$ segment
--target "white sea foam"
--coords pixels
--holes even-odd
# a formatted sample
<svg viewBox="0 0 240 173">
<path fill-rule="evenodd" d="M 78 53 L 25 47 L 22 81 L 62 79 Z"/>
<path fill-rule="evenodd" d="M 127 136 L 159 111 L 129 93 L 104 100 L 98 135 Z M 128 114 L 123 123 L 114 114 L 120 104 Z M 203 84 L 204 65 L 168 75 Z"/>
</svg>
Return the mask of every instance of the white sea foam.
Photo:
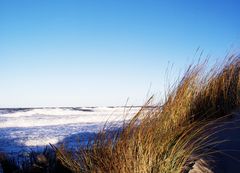
<svg viewBox="0 0 240 173">
<path fill-rule="evenodd" d="M 101 109 L 99 108 L 89 109 L 86 111 L 76 110 L 72 110 L 56 108 L 57 109 L 53 108 L 52 109 L 48 108 L 46 109 L 35 109 L 27 111 L 23 111 L 12 113 L 8 113 L 0 115 L 0 128 L 21 127 L 35 127 L 42 126 L 40 127 L 46 126 L 65 125 L 70 124 L 93 123 L 103 122 L 110 121 L 119 121 L 121 120 L 130 118 L 132 116 L 126 116 L 126 115 L 123 110 L 123 108 L 109 108 Z M 133 109 L 130 113 L 131 115 L 131 113 L 136 110 Z"/>
<path fill-rule="evenodd" d="M 134 114 L 139 108 L 128 109 L 120 107 L 116 108 L 102 107 L 89 108 L 85 107 L 86 108 L 43 108 L 20 110 L 0 110 L 0 151 L 19 151 L 22 147 L 40 146 L 44 146 L 50 143 L 55 144 L 61 141 L 66 139 L 71 141 L 71 137 L 79 134 L 88 135 L 92 133 L 95 133 L 101 129 L 104 125 L 106 121 L 113 122 L 120 122 L 127 119 L 131 118 Z"/>
</svg>

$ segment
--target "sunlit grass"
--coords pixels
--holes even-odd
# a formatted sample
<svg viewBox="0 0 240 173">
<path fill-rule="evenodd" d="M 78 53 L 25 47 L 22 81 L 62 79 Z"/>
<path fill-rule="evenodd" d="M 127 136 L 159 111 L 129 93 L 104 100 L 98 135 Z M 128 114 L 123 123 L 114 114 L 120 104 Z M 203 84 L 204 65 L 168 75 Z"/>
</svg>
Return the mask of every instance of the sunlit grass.
<svg viewBox="0 0 240 173">
<path fill-rule="evenodd" d="M 139 111 L 133 118 L 125 122 L 121 128 L 114 130 L 111 129 L 111 124 L 107 123 L 104 129 L 98 133 L 94 139 L 89 139 L 88 145 L 81 146 L 75 151 L 70 151 L 61 147 L 52 146 L 55 153 L 48 152 L 41 155 L 42 159 L 46 158 L 45 165 L 39 165 L 38 156 L 37 154 L 31 156 L 32 162 L 26 164 L 20 168 L 14 167 L 20 170 L 27 170 L 31 172 L 32 166 L 36 170 L 44 172 L 68 172 L 91 173 L 187 173 L 195 161 L 203 159 L 204 165 L 210 169 L 211 154 L 219 151 L 211 150 L 214 146 L 224 141 L 215 140 L 213 136 L 221 130 L 221 122 L 230 117 L 232 112 L 240 105 L 240 60 L 238 56 L 232 55 L 221 64 L 210 69 L 206 67 L 207 61 L 190 66 L 186 71 L 181 80 L 174 83 L 166 93 L 166 97 L 164 103 L 154 104 L 152 97 Z M 8 162 L 2 157 L 0 160 L 1 164 L 14 165 L 14 162 Z"/>
<path fill-rule="evenodd" d="M 240 60 L 237 56 L 233 55 L 225 60 L 223 64 L 206 71 L 206 66 L 207 62 L 197 64 L 189 67 L 180 81 L 171 86 L 172 90 L 167 92 L 166 100 L 164 104 L 152 104 L 151 99 L 146 105 L 148 108 L 143 107 L 129 122 L 125 123 L 121 129 L 113 133 L 109 133 L 107 128 L 100 132 L 94 140 L 89 142 L 89 145 L 78 149 L 78 152 L 67 152 L 61 149 L 56 149 L 57 153 L 57 157 L 63 164 L 74 172 L 94 172 L 103 173 L 108 172 L 131 173 L 149 172 L 150 173 L 159 173 L 186 172 L 189 163 L 202 158 L 210 158 L 211 153 L 216 152 L 211 150 L 212 147 L 222 141 L 214 141 L 212 134 L 217 133 L 214 128 L 220 120 L 239 106 L 240 86 Z"/>
</svg>

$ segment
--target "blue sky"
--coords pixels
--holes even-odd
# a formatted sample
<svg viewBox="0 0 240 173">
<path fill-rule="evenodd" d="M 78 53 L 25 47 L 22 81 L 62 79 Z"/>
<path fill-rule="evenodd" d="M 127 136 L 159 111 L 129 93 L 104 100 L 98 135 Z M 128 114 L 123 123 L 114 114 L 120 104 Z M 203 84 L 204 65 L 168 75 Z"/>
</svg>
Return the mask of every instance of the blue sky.
<svg viewBox="0 0 240 173">
<path fill-rule="evenodd" d="M 204 50 L 205 55 L 210 54 L 213 60 L 224 57 L 229 50 L 238 51 L 240 47 L 240 1 L 236 0 L 184 0 L 180 1 L 126 0 L 117 1 L 111 0 L 87 0 L 0 0 L 0 107 L 25 107 L 48 106 L 85 106 L 124 105 L 129 97 L 129 104 L 140 105 L 146 100 L 147 92 L 160 94 L 164 89 L 166 67 L 173 63 L 174 68 L 169 77 L 176 77 L 189 63 L 198 58 L 194 54 L 198 47 Z"/>
</svg>

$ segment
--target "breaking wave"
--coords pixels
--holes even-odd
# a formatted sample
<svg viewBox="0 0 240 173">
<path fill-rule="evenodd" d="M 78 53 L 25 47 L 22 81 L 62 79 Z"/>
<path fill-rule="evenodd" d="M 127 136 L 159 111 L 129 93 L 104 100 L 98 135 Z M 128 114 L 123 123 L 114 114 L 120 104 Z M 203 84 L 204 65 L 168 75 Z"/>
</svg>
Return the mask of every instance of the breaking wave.
<svg viewBox="0 0 240 173">
<path fill-rule="evenodd" d="M 139 108 L 110 107 L 81 107 L 76 108 L 40 108 L 12 109 L 0 109 L 0 152 L 3 151 L 7 152 L 18 151 L 25 147 L 40 146 L 44 146 L 50 143 L 55 144 L 68 137 L 76 134 L 83 133 L 95 133 L 101 129 L 107 121 L 110 122 L 115 122 L 120 125 L 122 121 L 130 119 Z"/>
</svg>

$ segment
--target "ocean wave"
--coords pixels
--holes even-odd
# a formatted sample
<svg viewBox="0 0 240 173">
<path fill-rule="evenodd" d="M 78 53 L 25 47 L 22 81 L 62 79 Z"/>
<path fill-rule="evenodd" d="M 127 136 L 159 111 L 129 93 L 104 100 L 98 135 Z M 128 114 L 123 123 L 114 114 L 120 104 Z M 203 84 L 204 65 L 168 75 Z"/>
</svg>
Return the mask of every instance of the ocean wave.
<svg viewBox="0 0 240 173">
<path fill-rule="evenodd" d="M 101 129 L 107 121 L 114 123 L 114 122 L 120 126 L 123 121 L 131 118 L 136 112 L 140 108 L 136 108 L 112 107 L 77 107 L 73 108 L 42 108 L 20 109 L 0 109 L 0 151 L 9 152 L 13 150 L 18 151 L 25 146 L 25 147 L 40 146 L 44 146 L 50 143 L 55 144 L 59 142 L 65 138 L 71 136 L 75 134 L 84 133 L 95 133 Z"/>
</svg>

